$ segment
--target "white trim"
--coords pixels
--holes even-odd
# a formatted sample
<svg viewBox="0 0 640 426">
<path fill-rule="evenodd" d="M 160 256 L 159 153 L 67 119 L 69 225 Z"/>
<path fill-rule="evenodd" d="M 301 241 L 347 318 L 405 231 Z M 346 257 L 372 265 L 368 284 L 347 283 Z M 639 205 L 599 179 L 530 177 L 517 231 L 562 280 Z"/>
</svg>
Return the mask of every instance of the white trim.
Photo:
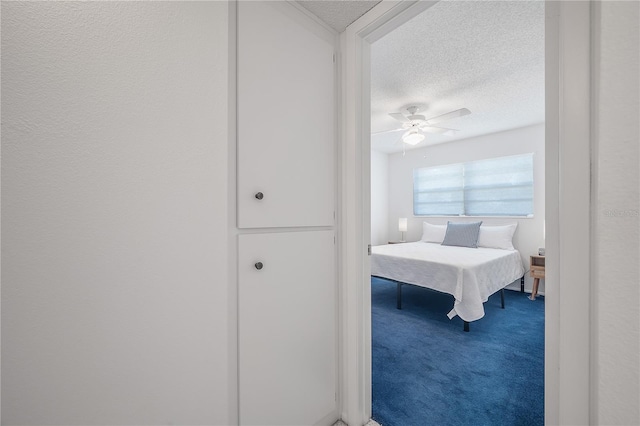
<svg viewBox="0 0 640 426">
<path fill-rule="evenodd" d="M 547 298 L 545 329 L 545 423 L 550 424 L 589 424 L 590 368 L 590 274 L 588 260 L 591 256 L 590 247 L 590 121 L 591 116 L 590 99 L 591 84 L 590 77 L 590 2 L 547 2 L 546 73 L 546 236 L 547 262 L 546 266 Z"/>
<path fill-rule="evenodd" d="M 601 78 L 600 65 L 602 48 L 600 38 L 602 31 L 601 23 L 602 13 L 602 2 L 593 2 L 591 9 L 591 50 L 592 54 L 591 61 L 591 132 L 592 136 L 591 145 L 591 157 L 594 166 L 592 170 L 591 205 L 598 206 L 598 165 L 599 159 L 598 136 L 600 129 L 600 117 L 599 113 L 600 97 L 600 82 Z M 590 376 L 593 383 L 590 387 L 590 420 L 594 423 L 598 422 L 600 409 L 598 401 L 599 389 L 597 382 L 599 374 L 599 357 L 598 346 L 600 342 L 598 331 L 598 305 L 596 297 L 597 291 L 597 280 L 598 274 L 597 255 L 599 249 L 596 237 L 597 233 L 598 214 L 592 212 L 590 225 L 592 230 L 591 239 L 590 273 L 592 278 L 590 307 L 591 311 L 590 318 L 590 355 Z"/>
<path fill-rule="evenodd" d="M 348 27 L 341 35 L 342 105 L 341 115 L 343 119 L 340 159 L 340 261 L 339 267 L 340 277 L 341 370 L 340 395 L 341 419 L 351 426 L 365 425 L 371 417 L 371 356 L 369 264 L 367 249 L 370 239 L 370 190 L 369 89 L 368 73 L 362 72 L 369 69 L 369 45 L 374 41 L 435 3 L 411 0 L 403 1 L 384 0 Z"/>
<path fill-rule="evenodd" d="M 227 371 L 229 383 L 229 403 L 227 417 L 230 425 L 239 425 L 239 371 L 238 358 L 239 354 L 238 337 L 238 316 L 239 312 L 238 285 L 238 230 L 236 226 L 237 208 L 237 89 L 237 32 L 238 28 L 237 15 L 237 1 L 228 1 L 228 26 L 229 47 L 228 70 L 228 162 L 227 189 L 228 193 L 227 204 L 227 220 L 228 232 L 227 236 L 228 258 L 229 263 L 227 288 L 228 294 L 228 360 Z"/>
<path fill-rule="evenodd" d="M 286 0 L 286 3 L 298 10 L 301 14 L 305 16 L 316 24 L 324 29 L 331 34 L 332 34 L 336 39 L 339 33 L 333 28 L 323 21 L 310 11 L 301 5 L 298 1 L 292 0 Z"/>
<path fill-rule="evenodd" d="M 585 262 L 590 254 L 589 224 L 590 192 L 590 132 L 590 77 L 589 73 L 590 23 L 589 2 L 547 2 L 546 21 L 546 140 L 546 177 L 547 277 L 545 373 L 545 423 L 550 424 L 589 424 L 590 274 Z M 369 162 L 370 157 L 369 118 L 369 45 L 436 2 L 384 0 L 341 33 L 342 71 L 342 115 L 343 119 L 341 153 L 340 242 L 341 384 L 342 419 L 351 426 L 365 425 L 371 415 L 371 351 L 369 261 L 366 251 L 370 238 L 370 189 Z"/>
</svg>

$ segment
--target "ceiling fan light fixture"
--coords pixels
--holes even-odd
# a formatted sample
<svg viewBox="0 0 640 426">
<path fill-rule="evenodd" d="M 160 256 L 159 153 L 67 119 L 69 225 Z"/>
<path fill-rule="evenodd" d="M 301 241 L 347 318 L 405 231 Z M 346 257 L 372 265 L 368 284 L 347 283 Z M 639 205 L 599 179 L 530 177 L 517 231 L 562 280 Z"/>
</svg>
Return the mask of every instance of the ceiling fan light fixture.
<svg viewBox="0 0 640 426">
<path fill-rule="evenodd" d="M 404 134 L 402 138 L 403 142 L 408 144 L 411 145 L 416 145 L 425 139 L 425 135 L 421 133 L 416 130 L 412 130 Z"/>
</svg>

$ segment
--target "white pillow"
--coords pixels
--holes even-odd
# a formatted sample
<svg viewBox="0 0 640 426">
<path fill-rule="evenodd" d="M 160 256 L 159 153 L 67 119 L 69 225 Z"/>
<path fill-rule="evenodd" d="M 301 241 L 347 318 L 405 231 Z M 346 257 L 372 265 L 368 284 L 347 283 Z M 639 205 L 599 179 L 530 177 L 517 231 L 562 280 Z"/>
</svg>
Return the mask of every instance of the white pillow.
<svg viewBox="0 0 640 426">
<path fill-rule="evenodd" d="M 510 250 L 515 250 L 512 242 L 513 236 L 517 227 L 517 223 L 501 226 L 489 226 L 481 225 L 478 238 L 478 247 L 492 248 Z"/>
<path fill-rule="evenodd" d="M 423 232 L 422 236 L 421 241 L 425 242 L 441 244 L 445 237 L 447 226 L 445 225 L 434 225 L 423 221 Z"/>
</svg>

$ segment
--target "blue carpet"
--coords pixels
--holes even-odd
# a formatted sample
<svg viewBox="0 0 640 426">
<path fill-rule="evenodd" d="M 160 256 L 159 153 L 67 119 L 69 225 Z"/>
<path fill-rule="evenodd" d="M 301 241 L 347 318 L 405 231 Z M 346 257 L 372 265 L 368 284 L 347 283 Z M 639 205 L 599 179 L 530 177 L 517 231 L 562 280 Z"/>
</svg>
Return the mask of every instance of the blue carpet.
<svg viewBox="0 0 640 426">
<path fill-rule="evenodd" d="M 486 317 L 470 324 L 470 333 L 463 332 L 462 320 L 457 317 L 450 321 L 446 315 L 453 306 L 453 296 L 409 285 L 403 286 L 403 310 L 396 310 L 396 286 L 394 282 L 372 277 L 372 379 L 373 419 L 384 426 L 441 425 L 544 425 L 544 296 L 532 301 L 527 299 L 528 294 L 505 290 L 505 310 L 500 309 L 500 295 L 496 292 L 484 305 Z"/>
</svg>

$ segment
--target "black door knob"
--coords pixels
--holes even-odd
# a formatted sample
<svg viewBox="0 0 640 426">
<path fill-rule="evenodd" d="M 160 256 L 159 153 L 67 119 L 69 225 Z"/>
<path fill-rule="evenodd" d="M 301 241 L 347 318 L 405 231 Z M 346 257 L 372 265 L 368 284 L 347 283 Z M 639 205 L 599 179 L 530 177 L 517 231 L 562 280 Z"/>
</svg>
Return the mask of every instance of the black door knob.
<svg viewBox="0 0 640 426">
<path fill-rule="evenodd" d="M 254 263 L 256 264 L 254 265 L 257 270 L 261 270 L 263 267 L 264 266 L 262 262 L 256 262 L 258 263 Z"/>
<path fill-rule="evenodd" d="M 255 198 L 259 200 L 262 200 L 264 198 L 264 194 L 261 192 L 259 192 L 255 194 Z"/>
</svg>

